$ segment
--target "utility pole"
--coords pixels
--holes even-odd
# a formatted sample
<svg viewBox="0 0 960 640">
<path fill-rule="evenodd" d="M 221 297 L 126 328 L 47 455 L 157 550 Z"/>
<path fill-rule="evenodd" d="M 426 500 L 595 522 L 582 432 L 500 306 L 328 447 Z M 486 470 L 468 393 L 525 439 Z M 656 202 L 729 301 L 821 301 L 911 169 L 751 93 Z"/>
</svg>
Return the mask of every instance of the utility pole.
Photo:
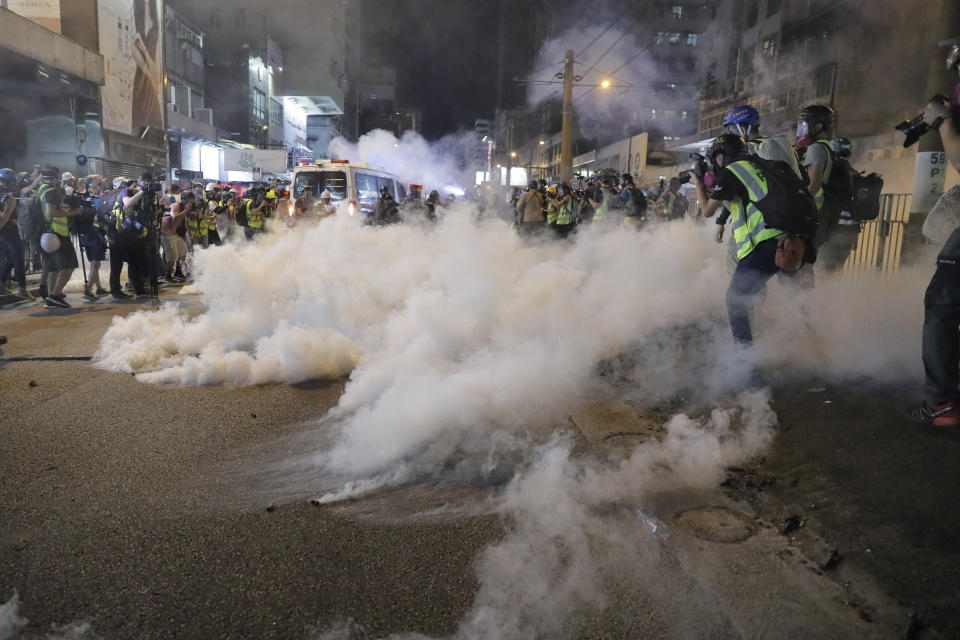
<svg viewBox="0 0 960 640">
<path fill-rule="evenodd" d="M 560 173 L 560 182 L 569 183 L 572 178 L 572 167 L 573 161 L 572 157 L 573 137 L 573 94 L 574 72 L 574 50 L 567 50 L 565 55 L 564 64 L 563 80 L 562 131 Z"/>
</svg>

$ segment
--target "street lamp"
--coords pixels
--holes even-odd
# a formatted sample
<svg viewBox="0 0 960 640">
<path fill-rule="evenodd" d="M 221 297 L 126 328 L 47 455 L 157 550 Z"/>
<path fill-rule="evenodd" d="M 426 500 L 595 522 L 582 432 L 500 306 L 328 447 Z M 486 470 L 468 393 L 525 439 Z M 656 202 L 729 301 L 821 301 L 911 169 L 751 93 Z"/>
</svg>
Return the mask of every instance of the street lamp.
<svg viewBox="0 0 960 640">
<path fill-rule="evenodd" d="M 605 89 L 610 87 L 611 83 L 608 79 L 605 79 L 600 82 L 600 86 Z"/>
<path fill-rule="evenodd" d="M 517 152 L 515 151 L 511 151 L 510 153 L 510 157 L 512 158 L 516 158 L 517 156 Z"/>
<path fill-rule="evenodd" d="M 545 145 L 545 141 L 544 140 L 540 140 L 539 143 L 540 146 L 544 146 Z"/>
</svg>

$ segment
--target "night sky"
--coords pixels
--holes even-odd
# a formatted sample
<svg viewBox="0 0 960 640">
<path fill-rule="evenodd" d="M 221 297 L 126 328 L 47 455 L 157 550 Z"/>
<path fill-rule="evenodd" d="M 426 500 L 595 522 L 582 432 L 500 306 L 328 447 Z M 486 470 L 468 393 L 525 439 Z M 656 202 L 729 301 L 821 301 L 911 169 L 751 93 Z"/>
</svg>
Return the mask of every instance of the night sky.
<svg viewBox="0 0 960 640">
<path fill-rule="evenodd" d="M 361 65 L 372 59 L 385 66 L 397 66 L 398 107 L 422 109 L 423 115 L 422 133 L 430 140 L 461 129 L 472 129 L 475 118 L 493 118 L 495 108 L 498 37 L 499 1 L 476 2 L 469 0 L 364 0 L 364 47 L 361 53 Z"/>
</svg>

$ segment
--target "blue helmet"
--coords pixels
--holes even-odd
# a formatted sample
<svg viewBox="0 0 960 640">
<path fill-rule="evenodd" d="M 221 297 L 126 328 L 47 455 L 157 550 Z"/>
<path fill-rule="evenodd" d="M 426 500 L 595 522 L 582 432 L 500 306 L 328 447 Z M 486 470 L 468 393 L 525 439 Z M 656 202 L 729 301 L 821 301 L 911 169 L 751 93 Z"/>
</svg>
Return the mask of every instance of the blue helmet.
<svg viewBox="0 0 960 640">
<path fill-rule="evenodd" d="M 11 191 L 17 184 L 17 178 L 16 174 L 12 169 L 4 168 L 0 170 L 0 187 Z"/>
<path fill-rule="evenodd" d="M 757 127 L 759 125 L 760 117 L 759 113 L 754 107 L 747 105 L 740 105 L 733 108 L 728 112 L 723 121 L 723 126 L 739 124 Z"/>
</svg>

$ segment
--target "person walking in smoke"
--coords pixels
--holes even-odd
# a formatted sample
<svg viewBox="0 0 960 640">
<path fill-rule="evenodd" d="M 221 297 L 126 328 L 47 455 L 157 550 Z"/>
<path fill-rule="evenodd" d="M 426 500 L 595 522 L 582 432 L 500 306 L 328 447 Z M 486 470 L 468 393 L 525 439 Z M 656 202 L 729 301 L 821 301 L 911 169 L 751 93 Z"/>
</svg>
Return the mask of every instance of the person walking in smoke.
<svg viewBox="0 0 960 640">
<path fill-rule="evenodd" d="M 515 207 L 518 232 L 524 236 L 534 236 L 543 230 L 545 222 L 543 211 L 543 199 L 540 193 L 537 181 L 531 181 L 526 191 L 520 196 Z"/>
<path fill-rule="evenodd" d="M 438 219 L 436 209 L 441 204 L 438 190 L 432 190 L 425 201 L 425 216 L 428 221 L 436 223 Z"/>
<path fill-rule="evenodd" d="M 706 155 L 717 175 L 714 188 L 708 193 L 702 174 L 694 170 L 692 177 L 696 185 L 699 204 L 705 218 L 710 218 L 723 206 L 731 212 L 731 220 L 737 245 L 737 266 L 732 276 L 726 296 L 726 301 L 731 329 L 734 338 L 740 345 L 750 345 L 753 339 L 749 315 L 759 294 L 768 280 L 779 271 L 776 261 L 778 238 L 785 233 L 779 229 L 767 227 L 756 203 L 768 194 L 768 182 L 754 164 L 750 163 L 745 140 L 737 135 L 725 134 L 715 139 L 709 146 Z"/>
<path fill-rule="evenodd" d="M 741 136 L 746 141 L 748 153 L 766 160 L 784 162 L 789 165 L 794 174 L 802 179 L 804 176 L 800 169 L 797 151 L 784 136 L 762 136 L 760 129 L 761 119 L 758 111 L 750 105 L 739 105 L 732 108 L 726 115 L 723 121 L 724 133 Z M 795 284 L 802 289 L 811 289 L 814 285 L 814 269 L 802 269 L 792 275 L 780 271 L 781 282 Z M 716 222 L 718 226 L 714 237 L 719 244 L 723 242 L 726 223 L 730 216 L 730 212 L 724 208 L 718 216 Z M 728 245 L 728 268 L 731 273 L 735 270 L 737 262 L 737 248 L 732 233 Z"/>
<path fill-rule="evenodd" d="M 925 313 L 922 335 L 922 356 L 925 374 L 926 400 L 908 410 L 908 417 L 917 422 L 927 422 L 939 427 L 960 427 L 960 406 L 958 402 L 958 388 L 960 384 L 960 184 L 943 194 L 928 215 L 923 226 L 924 236 L 944 244 L 937 258 L 936 270 L 926 290 L 924 300 Z M 941 135 L 948 162 L 956 169 L 960 169 L 960 109 L 941 97 L 935 97 L 925 107 L 923 119 Z"/>
</svg>

